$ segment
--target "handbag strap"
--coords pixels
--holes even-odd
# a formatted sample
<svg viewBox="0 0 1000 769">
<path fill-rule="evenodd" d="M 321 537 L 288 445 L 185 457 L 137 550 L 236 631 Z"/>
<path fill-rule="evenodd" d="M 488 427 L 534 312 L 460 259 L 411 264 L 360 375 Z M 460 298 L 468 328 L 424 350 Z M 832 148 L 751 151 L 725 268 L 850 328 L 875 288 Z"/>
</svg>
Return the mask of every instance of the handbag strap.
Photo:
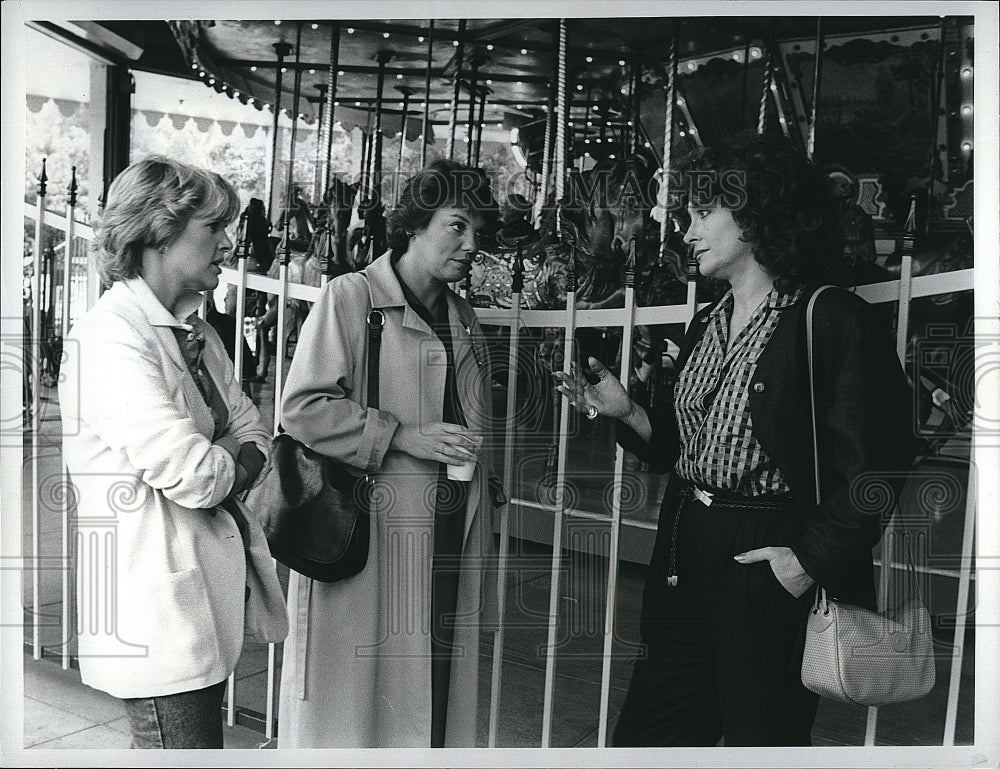
<svg viewBox="0 0 1000 769">
<path fill-rule="evenodd" d="M 817 506 L 821 501 L 820 473 L 818 451 L 818 431 L 816 411 L 816 401 L 814 367 L 813 323 L 814 305 L 820 293 L 833 286 L 825 285 L 818 288 L 809 299 L 806 312 L 806 335 L 810 393 L 810 400 L 814 465 L 814 474 L 816 486 L 816 500 Z M 906 550 L 908 570 L 914 581 L 918 598 L 922 600 L 920 588 L 909 540 L 909 533 L 904 529 L 903 533 Z M 824 615 L 827 611 L 827 597 L 825 588 L 817 586 L 817 596 L 816 605 L 823 610 Z"/>
<path fill-rule="evenodd" d="M 806 332 L 807 354 L 809 377 L 811 416 L 815 481 L 816 487 L 816 503 L 819 504 L 821 500 L 820 475 L 818 452 L 818 431 L 817 424 L 814 367 L 813 325 L 814 305 L 819 295 L 832 286 L 824 285 L 817 289 L 810 298 L 806 312 Z"/>
<path fill-rule="evenodd" d="M 817 506 L 821 501 L 820 472 L 818 453 L 818 431 L 817 422 L 814 365 L 813 325 L 814 306 L 819 294 L 832 286 L 824 285 L 817 289 L 810 298 L 806 310 L 806 335 L 812 433 L 815 487 L 815 495 Z M 815 606 L 817 610 L 822 610 L 823 614 L 828 614 L 827 595 L 825 589 L 817 585 Z"/>
<path fill-rule="evenodd" d="M 370 278 L 364 272 L 368 285 L 370 308 L 366 321 L 368 330 L 367 399 L 367 407 L 379 409 L 379 386 L 381 341 L 383 328 L 385 324 L 385 316 L 382 310 L 374 307 L 374 302 Z"/>
<path fill-rule="evenodd" d="M 379 409 L 379 382 L 380 358 L 382 331 L 385 323 L 385 316 L 381 310 L 373 308 L 369 313 L 367 319 L 368 332 L 367 399 L 367 407 Z"/>
</svg>

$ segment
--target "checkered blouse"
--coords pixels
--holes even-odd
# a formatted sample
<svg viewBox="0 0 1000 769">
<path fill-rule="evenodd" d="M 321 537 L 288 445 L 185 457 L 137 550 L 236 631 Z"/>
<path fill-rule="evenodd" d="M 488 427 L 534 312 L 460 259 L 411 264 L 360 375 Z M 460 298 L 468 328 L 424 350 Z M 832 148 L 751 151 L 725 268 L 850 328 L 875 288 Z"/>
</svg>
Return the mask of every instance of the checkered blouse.
<svg viewBox="0 0 1000 769">
<path fill-rule="evenodd" d="M 780 317 L 778 310 L 796 302 L 803 292 L 784 293 L 775 289 L 770 292 L 727 352 L 728 320 L 733 310 L 733 298 L 731 290 L 709 314 L 705 333 L 694 349 L 676 384 L 674 405 L 681 442 L 681 453 L 674 470 L 679 476 L 697 484 L 752 496 L 768 493 L 782 493 L 790 491 L 781 472 L 754 437 L 749 401 L 749 390 L 757 360 L 772 335 Z"/>
</svg>

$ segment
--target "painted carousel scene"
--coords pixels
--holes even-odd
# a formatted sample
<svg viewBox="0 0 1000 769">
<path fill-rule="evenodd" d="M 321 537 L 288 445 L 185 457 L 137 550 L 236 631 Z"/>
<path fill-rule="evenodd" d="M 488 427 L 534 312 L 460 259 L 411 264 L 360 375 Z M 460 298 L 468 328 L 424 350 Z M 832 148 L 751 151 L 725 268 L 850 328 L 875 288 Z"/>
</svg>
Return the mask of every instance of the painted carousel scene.
<svg viewBox="0 0 1000 769">
<path fill-rule="evenodd" d="M 166 743 L 159 702 L 195 689 L 208 693 L 225 748 L 354 747 L 613 747 L 627 745 L 974 746 L 984 739 L 976 708 L 975 432 L 973 202 L 975 17 L 858 15 L 555 18 L 31 20 L 23 28 L 23 49 L 34 52 L 27 76 L 23 272 L 22 533 L 24 632 L 23 748 L 137 748 L 143 728 Z M 662 577 L 671 520 L 683 586 L 685 519 L 660 505 L 680 481 L 664 449 L 633 450 L 627 440 L 636 410 L 660 414 L 694 363 L 686 337 L 698 312 L 727 296 L 732 280 L 699 264 L 702 217 L 690 171 L 709 149 L 765 142 L 830 193 L 827 281 L 846 306 L 867 303 L 885 338 L 860 337 L 859 346 L 884 349 L 895 374 L 875 377 L 864 397 L 887 400 L 905 384 L 904 436 L 913 460 L 879 476 L 851 506 L 876 512 L 871 561 L 854 574 L 884 609 L 908 582 L 927 606 L 935 677 L 922 697 L 880 706 L 807 699 L 805 736 L 748 737 L 730 725 L 687 743 L 639 732 L 635 688 L 683 689 L 648 654 L 650 580 Z M 233 439 L 226 472 L 250 485 L 279 429 L 370 474 L 397 505 L 430 511 L 430 526 L 396 551 L 373 523 L 366 569 L 334 584 L 308 579 L 271 555 L 242 515 L 255 500 L 182 491 L 210 459 L 195 464 L 196 443 L 179 442 L 107 496 L 103 515 L 87 504 L 88 475 L 126 471 L 93 458 L 102 439 L 137 469 L 153 445 L 208 421 L 198 436 L 208 449 Z M 135 204 L 144 187 L 110 183 L 150 155 L 206 169 L 213 190 L 211 286 L 172 264 L 174 238 L 147 240 L 132 268 L 99 266 L 94 251 L 112 249 L 108 211 L 133 211 L 121 239 L 160 215 Z M 155 331 L 173 347 L 172 384 L 130 423 L 131 395 L 110 372 L 87 385 L 86 351 L 111 350 L 128 323 L 91 317 L 127 289 L 165 318 Z M 204 616 L 213 642 L 188 646 L 195 684 L 146 692 L 137 638 L 151 625 L 172 639 L 154 678 L 186 662 L 168 649 L 183 635 L 152 591 L 137 599 L 124 575 L 166 557 L 181 614 Z M 259 577 L 279 629 L 229 639 L 229 611 L 213 597 L 239 560 L 239 542 L 265 573 Z M 422 168 L 457 168 L 458 195 L 492 190 L 492 200 L 467 209 L 450 196 L 429 220 L 407 219 Z M 471 269 L 407 260 L 433 238 L 468 238 Z M 447 481 L 445 470 L 474 434 L 485 439 L 473 482 Z M 364 334 L 387 280 L 408 312 L 401 326 L 386 309 L 382 337 Z M 434 598 L 425 613 L 378 619 L 403 584 Z M 415 404 L 405 413 L 380 412 L 362 398 L 372 344 L 382 345 L 375 404 Z M 776 432 L 811 436 L 807 396 L 804 417 L 776 394 Z M 413 369 L 427 344 L 398 341 L 411 323 L 445 345 L 436 365 Z M 189 324 L 161 298 L 160 286 L 204 292 Z M 688 717 L 727 720 L 728 683 L 718 683 L 717 702 L 686 701 Z M 893 413 L 844 410 L 873 417 L 857 440 L 892 444 Z M 777 363 L 806 383 L 805 337 Z M 156 409 L 195 397 L 200 408 L 153 427 Z M 818 391 L 860 365 L 857 382 L 872 380 L 873 362 L 837 363 Z M 149 383 L 150 353 L 139 350 L 120 371 Z M 233 387 L 203 386 L 208 363 L 236 372 Z M 445 526 L 447 504 L 467 505 L 466 529 Z M 213 576 L 185 585 L 189 556 Z M 238 556 L 205 555 L 216 535 Z M 788 450 L 812 468 L 812 442 Z M 87 595 L 100 592 L 113 609 L 99 615 Z M 102 407 L 108 431 L 82 424 Z M 141 425 L 146 444 L 113 431 Z M 736 633 L 758 633 L 753 608 Z M 773 562 L 765 591 L 785 586 Z M 440 434 L 444 455 L 420 447 Z M 455 579 L 439 577 L 448 552 Z M 146 545 L 117 549 L 132 534 Z M 326 424 L 351 436 L 320 436 Z M 458 210 L 461 222 L 433 229 Z M 631 409 L 611 408 L 610 391 Z"/>
</svg>

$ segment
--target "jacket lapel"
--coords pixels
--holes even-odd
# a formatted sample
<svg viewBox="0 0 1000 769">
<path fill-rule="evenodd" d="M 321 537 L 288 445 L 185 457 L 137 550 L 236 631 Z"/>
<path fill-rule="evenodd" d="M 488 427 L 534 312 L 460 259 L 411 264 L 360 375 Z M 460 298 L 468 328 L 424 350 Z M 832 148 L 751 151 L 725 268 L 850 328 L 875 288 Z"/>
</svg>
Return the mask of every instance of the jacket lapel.
<svg viewBox="0 0 1000 769">
<path fill-rule="evenodd" d="M 171 327 L 165 326 L 153 326 L 152 328 L 161 348 L 166 352 L 167 356 L 173 363 L 178 371 L 183 373 L 187 373 L 187 369 Z"/>
</svg>

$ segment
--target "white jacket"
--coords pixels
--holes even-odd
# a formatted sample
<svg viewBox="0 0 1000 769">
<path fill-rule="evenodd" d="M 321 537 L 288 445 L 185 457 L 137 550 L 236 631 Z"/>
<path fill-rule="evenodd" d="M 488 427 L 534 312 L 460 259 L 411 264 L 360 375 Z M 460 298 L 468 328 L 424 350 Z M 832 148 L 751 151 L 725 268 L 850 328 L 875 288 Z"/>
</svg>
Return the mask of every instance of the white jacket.
<svg viewBox="0 0 1000 769">
<path fill-rule="evenodd" d="M 212 509 L 228 495 L 235 478 L 235 463 L 229 451 L 212 443 L 214 420 L 182 358 L 171 327 L 183 325 L 158 300 L 141 277 L 114 284 L 67 335 L 60 388 L 64 455 L 77 501 L 76 542 L 79 659 L 83 682 L 120 698 L 151 697 L 199 689 L 220 682 L 232 672 L 242 649 L 247 565 L 241 536 L 230 514 Z M 240 389 L 221 340 L 208 324 L 196 318 L 193 325 L 206 336 L 203 360 L 229 410 L 224 440 L 235 446 L 253 440 L 267 456 L 271 434 L 263 425 L 258 410 Z M 281 590 L 269 561 L 269 573 L 255 574 L 250 582 L 272 597 Z M 180 313 L 195 310 L 202 296 L 192 293 Z M 258 525 L 253 541 L 263 541 Z M 250 570 L 261 560 L 254 555 Z"/>
</svg>

